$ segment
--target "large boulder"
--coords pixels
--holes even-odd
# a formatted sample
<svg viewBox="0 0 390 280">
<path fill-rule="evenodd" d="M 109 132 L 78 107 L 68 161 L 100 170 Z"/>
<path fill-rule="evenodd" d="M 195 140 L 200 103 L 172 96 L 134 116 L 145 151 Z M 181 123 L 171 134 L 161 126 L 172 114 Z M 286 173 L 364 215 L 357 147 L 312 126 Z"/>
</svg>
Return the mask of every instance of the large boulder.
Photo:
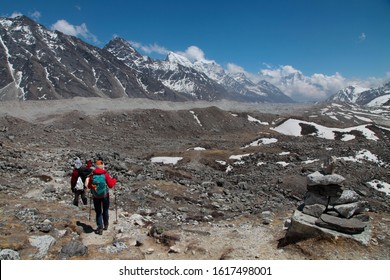
<svg viewBox="0 0 390 280">
<path fill-rule="evenodd" d="M 325 175 L 317 171 L 307 176 L 307 185 L 309 186 L 322 185 L 338 185 L 344 182 L 345 178 L 342 176 L 338 174 L 333 174 Z"/>
<path fill-rule="evenodd" d="M 46 235 L 42 236 L 31 236 L 29 239 L 31 245 L 38 248 L 38 252 L 35 254 L 34 259 L 44 259 L 46 256 L 51 246 L 56 242 L 55 238 L 49 235 Z"/>
</svg>

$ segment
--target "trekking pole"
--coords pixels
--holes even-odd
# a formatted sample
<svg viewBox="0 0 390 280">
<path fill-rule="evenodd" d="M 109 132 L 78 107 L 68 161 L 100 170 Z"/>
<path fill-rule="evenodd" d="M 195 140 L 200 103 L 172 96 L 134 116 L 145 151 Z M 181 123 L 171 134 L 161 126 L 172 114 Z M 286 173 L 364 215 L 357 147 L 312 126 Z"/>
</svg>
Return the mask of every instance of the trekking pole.
<svg viewBox="0 0 390 280">
<path fill-rule="evenodd" d="M 91 220 L 91 216 L 92 202 L 92 196 L 90 191 L 89 194 L 90 202 L 89 217 L 89 222 Z"/>
<path fill-rule="evenodd" d="M 114 199 L 115 207 L 116 217 L 115 224 L 119 223 L 118 222 L 117 209 L 117 200 L 116 187 L 114 190 Z"/>
<path fill-rule="evenodd" d="M 92 202 L 92 194 L 90 190 L 89 193 L 90 202 L 89 217 L 89 221 L 91 220 L 91 216 Z M 86 177 L 89 178 L 93 173 L 93 171 L 91 171 L 89 175 Z"/>
</svg>

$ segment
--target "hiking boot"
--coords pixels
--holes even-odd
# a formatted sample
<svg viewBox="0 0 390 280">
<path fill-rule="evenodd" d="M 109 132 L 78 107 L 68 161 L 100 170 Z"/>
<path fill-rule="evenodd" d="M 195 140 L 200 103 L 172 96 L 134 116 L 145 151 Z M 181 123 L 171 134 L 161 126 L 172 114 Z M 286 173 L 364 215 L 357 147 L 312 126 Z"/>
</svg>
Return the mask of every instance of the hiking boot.
<svg viewBox="0 0 390 280">
<path fill-rule="evenodd" d="M 108 223 L 106 224 L 104 224 L 104 226 L 103 230 L 107 230 L 108 228 Z"/>
<path fill-rule="evenodd" d="M 101 235 L 103 234 L 103 228 L 99 228 L 96 230 L 96 234 Z"/>
</svg>

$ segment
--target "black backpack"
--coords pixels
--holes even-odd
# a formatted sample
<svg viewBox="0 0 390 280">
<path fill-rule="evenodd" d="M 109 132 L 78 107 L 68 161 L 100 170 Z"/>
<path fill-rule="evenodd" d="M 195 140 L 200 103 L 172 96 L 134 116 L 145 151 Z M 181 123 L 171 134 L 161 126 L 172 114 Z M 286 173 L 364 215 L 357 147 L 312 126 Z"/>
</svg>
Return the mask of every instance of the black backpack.
<svg viewBox="0 0 390 280">
<path fill-rule="evenodd" d="M 85 185 L 85 181 L 88 176 L 91 175 L 92 171 L 92 169 L 90 168 L 84 167 L 80 167 L 78 170 L 79 178 L 80 176 L 82 181 Z"/>
</svg>

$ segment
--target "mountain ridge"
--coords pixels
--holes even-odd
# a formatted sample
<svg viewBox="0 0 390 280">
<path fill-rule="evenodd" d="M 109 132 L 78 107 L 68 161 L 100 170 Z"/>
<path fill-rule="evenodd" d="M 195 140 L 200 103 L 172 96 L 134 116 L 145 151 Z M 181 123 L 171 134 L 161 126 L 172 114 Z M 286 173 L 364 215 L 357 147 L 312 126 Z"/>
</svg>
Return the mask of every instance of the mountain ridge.
<svg viewBox="0 0 390 280">
<path fill-rule="evenodd" d="M 356 85 L 351 85 L 339 91 L 327 99 L 328 102 L 333 102 L 348 103 L 357 105 L 373 107 L 374 106 L 390 106 L 390 81 L 382 85 L 382 86 L 374 88 L 366 88 L 360 87 Z"/>
<path fill-rule="evenodd" d="M 76 37 L 48 29 L 25 16 L 21 16 L 14 18 L 0 18 L 0 63 L 1 67 L 0 90 L 0 100 L 31 100 L 72 98 L 76 96 L 85 97 L 104 97 L 109 98 L 132 97 L 174 101 L 203 100 L 213 101 L 223 99 L 240 101 L 290 103 L 294 101 L 274 86 L 243 83 L 225 73 L 217 64 L 211 65 L 214 71 L 206 67 L 208 62 L 204 64 L 198 61 L 194 64 L 179 54 L 169 53 L 166 60 L 154 60 L 137 52 L 128 42 L 120 38 L 115 38 L 102 48 L 95 47 Z"/>
</svg>

